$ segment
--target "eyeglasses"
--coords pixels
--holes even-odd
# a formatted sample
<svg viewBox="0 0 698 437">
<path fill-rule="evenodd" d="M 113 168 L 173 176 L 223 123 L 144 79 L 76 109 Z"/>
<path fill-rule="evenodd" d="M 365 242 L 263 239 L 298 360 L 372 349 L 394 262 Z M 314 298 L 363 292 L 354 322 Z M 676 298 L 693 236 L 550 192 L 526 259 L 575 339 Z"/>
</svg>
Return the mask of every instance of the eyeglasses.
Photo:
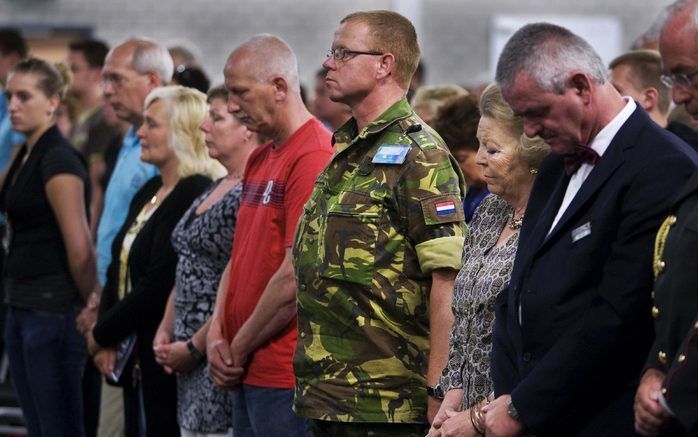
<svg viewBox="0 0 698 437">
<path fill-rule="evenodd" d="M 687 74 L 682 73 L 666 74 L 662 74 L 660 77 L 661 82 L 666 86 L 670 88 L 676 86 L 684 88 L 690 88 L 694 86 L 693 80 L 698 74 L 698 69 L 692 72 Z"/>
<path fill-rule="evenodd" d="M 147 74 L 137 74 L 137 76 L 132 77 L 128 77 L 115 73 L 104 73 L 101 78 L 101 83 L 102 87 L 106 87 L 106 85 L 110 83 L 116 88 L 120 88 L 127 83 L 139 76 L 143 76 Z"/>
<path fill-rule="evenodd" d="M 346 60 L 350 56 L 364 55 L 377 56 L 381 56 L 384 54 L 379 52 L 359 51 L 351 50 L 343 48 L 338 48 L 329 50 L 326 54 L 327 58 L 332 58 L 336 61 L 342 61 Z"/>
</svg>

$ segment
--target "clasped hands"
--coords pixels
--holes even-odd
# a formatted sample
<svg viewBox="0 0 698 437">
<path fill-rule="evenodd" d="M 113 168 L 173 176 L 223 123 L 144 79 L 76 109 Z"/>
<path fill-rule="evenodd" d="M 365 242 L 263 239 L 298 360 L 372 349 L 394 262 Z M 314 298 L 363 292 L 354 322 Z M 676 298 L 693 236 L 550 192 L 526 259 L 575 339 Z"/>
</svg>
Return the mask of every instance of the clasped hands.
<svg viewBox="0 0 698 437">
<path fill-rule="evenodd" d="M 481 412 L 484 416 L 484 428 L 478 419 L 479 413 L 470 409 L 479 408 L 480 404 L 473 406 L 469 409 L 462 411 L 462 389 L 453 389 L 448 391 L 440 409 L 433 421 L 427 437 L 475 437 L 483 435 L 495 437 L 512 437 L 524 435 L 524 427 L 522 423 L 511 418 L 508 413 L 508 405 L 512 398 L 508 395 L 503 395 L 496 399 L 491 395 L 482 407 Z M 476 429 L 475 425 L 483 428 L 480 430 Z M 484 430 L 485 434 L 480 433 Z"/>
<path fill-rule="evenodd" d="M 241 382 L 245 370 L 244 368 L 247 362 L 248 353 L 238 340 L 237 335 L 230 344 L 223 336 L 219 323 L 212 323 L 209 329 L 206 341 L 206 350 L 208 362 L 209 375 L 214 383 L 218 388 L 228 390 L 232 389 Z"/>
<path fill-rule="evenodd" d="M 189 372 L 196 367 L 198 363 L 189 351 L 185 341 L 172 341 L 172 336 L 168 333 L 161 330 L 158 330 L 154 338 L 153 345 L 154 356 L 157 363 L 162 366 L 166 373 L 171 374 L 177 374 Z"/>
</svg>

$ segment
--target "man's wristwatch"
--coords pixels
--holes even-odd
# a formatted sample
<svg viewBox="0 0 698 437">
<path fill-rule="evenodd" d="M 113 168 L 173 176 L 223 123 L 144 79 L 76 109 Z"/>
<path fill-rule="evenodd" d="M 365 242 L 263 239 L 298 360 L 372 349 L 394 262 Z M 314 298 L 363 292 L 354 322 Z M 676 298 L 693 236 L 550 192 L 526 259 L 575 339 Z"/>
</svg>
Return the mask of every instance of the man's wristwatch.
<svg viewBox="0 0 698 437">
<path fill-rule="evenodd" d="M 433 387 L 427 386 L 427 395 L 438 400 L 443 400 L 445 396 L 442 388 L 438 383 L 437 385 Z"/>
<path fill-rule="evenodd" d="M 206 359 L 205 355 L 201 352 L 194 346 L 193 341 L 192 339 L 188 339 L 186 343 L 187 348 L 189 352 L 192 357 L 197 362 L 202 362 Z"/>
<path fill-rule="evenodd" d="M 508 405 L 508 413 L 511 418 L 517 421 L 520 421 L 519 414 L 512 401 L 510 399 L 510 401 Z"/>
</svg>

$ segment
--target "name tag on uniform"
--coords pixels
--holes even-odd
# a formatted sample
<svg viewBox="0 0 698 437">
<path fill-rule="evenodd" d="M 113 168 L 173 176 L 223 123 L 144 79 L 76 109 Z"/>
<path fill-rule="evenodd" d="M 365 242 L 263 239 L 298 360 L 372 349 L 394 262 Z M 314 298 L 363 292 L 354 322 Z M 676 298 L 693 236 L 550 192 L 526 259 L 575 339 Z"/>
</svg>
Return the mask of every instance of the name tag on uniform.
<svg viewBox="0 0 698 437">
<path fill-rule="evenodd" d="M 405 145 L 398 145 L 382 144 L 379 148 L 372 161 L 373 163 L 380 164 L 401 164 L 404 162 L 410 147 Z"/>
<path fill-rule="evenodd" d="M 590 222 L 588 222 L 574 229 L 571 234 L 572 238 L 572 243 L 573 243 L 591 234 L 591 227 Z"/>
</svg>

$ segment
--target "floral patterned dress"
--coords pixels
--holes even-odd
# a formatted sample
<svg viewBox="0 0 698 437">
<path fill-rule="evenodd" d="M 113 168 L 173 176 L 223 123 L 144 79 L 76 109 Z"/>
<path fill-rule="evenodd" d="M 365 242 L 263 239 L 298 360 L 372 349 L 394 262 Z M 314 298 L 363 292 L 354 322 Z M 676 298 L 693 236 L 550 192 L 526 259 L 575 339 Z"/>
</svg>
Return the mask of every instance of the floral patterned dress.
<svg viewBox="0 0 698 437">
<path fill-rule="evenodd" d="M 213 312 L 219 281 L 230 256 L 236 219 L 242 191 L 242 182 L 238 184 L 202 214 L 197 215 L 196 209 L 218 184 L 220 180 L 195 200 L 173 231 L 172 243 L 178 255 L 176 278 L 174 336 L 177 341 L 187 341 L 206 322 Z M 203 363 L 190 372 L 178 375 L 178 421 L 180 426 L 186 430 L 204 433 L 225 433 L 232 425 L 232 402 L 228 393 L 216 388 L 208 374 L 207 365 Z"/>
<path fill-rule="evenodd" d="M 517 232 L 500 246 L 494 246 L 512 214 L 513 210 L 505 201 L 496 195 L 490 194 L 480 204 L 469 226 L 470 231 L 463 247 L 462 266 L 455 280 L 452 305 L 455 321 L 450 340 L 449 360 L 442 373 L 440 384 L 444 392 L 459 388 L 463 388 L 463 407 L 466 408 L 488 396 L 493 391 L 490 373 L 490 354 L 492 346 L 492 330 L 494 322 L 494 306 L 497 295 L 508 285 L 517 249 L 519 233 Z"/>
</svg>

